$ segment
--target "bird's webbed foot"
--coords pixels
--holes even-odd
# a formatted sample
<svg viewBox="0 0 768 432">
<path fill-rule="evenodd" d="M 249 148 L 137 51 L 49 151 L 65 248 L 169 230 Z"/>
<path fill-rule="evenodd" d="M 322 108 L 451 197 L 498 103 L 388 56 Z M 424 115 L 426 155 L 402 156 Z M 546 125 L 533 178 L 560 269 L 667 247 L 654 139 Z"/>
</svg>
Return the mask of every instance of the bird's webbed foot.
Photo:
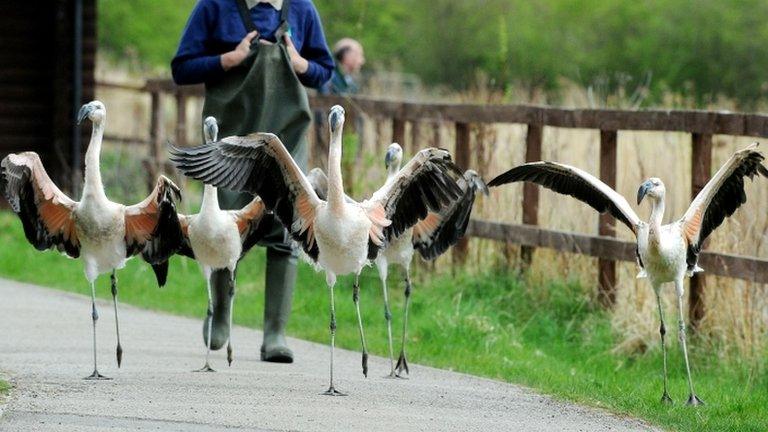
<svg viewBox="0 0 768 432">
<path fill-rule="evenodd" d="M 367 378 L 368 372 L 368 353 L 363 351 L 362 355 L 362 359 L 361 364 L 362 362 L 362 368 L 364 376 Z"/>
<path fill-rule="evenodd" d="M 661 403 L 665 405 L 672 405 L 675 403 L 674 402 L 666 390 L 665 390 L 661 398 Z"/>
<path fill-rule="evenodd" d="M 232 343 L 228 343 L 227 348 L 227 358 L 228 364 L 231 368 L 231 365 L 233 361 L 233 350 L 231 344 Z"/>
<path fill-rule="evenodd" d="M 92 374 L 88 376 L 83 378 L 85 380 L 109 380 L 113 379 L 100 374 L 97 369 L 94 369 L 93 373 Z"/>
<path fill-rule="evenodd" d="M 386 379 L 398 379 L 405 380 L 409 379 L 407 377 L 400 374 L 400 372 L 393 370 L 391 373 L 383 377 Z"/>
<path fill-rule="evenodd" d="M 336 388 L 332 385 L 331 385 L 328 390 L 327 390 L 321 395 L 332 396 L 347 396 L 347 394 L 339 391 L 335 389 Z"/>
<path fill-rule="evenodd" d="M 210 364 L 206 362 L 206 363 L 202 368 L 194 370 L 193 372 L 217 372 L 209 365 Z"/>
<path fill-rule="evenodd" d="M 404 371 L 406 375 L 409 375 L 409 369 L 405 352 L 401 350 L 401 352 L 396 365 L 397 376 L 401 378 L 406 378 L 402 375 Z"/>
<path fill-rule="evenodd" d="M 689 397 L 686 403 L 689 406 L 703 406 L 704 402 L 694 394 L 692 393 Z"/>
</svg>

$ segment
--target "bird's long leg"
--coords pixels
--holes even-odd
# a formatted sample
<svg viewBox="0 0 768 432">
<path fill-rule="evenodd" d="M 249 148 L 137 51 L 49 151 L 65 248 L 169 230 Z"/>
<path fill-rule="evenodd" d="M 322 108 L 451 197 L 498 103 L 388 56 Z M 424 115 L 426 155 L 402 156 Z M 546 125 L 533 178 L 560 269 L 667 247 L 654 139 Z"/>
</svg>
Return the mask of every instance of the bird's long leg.
<svg viewBox="0 0 768 432">
<path fill-rule="evenodd" d="M 91 281 L 92 305 L 92 313 L 93 335 L 93 349 L 94 369 L 93 373 L 89 376 L 84 378 L 87 380 L 106 380 L 110 378 L 104 376 L 99 373 L 97 367 L 97 356 L 96 333 L 96 324 L 99 317 L 95 303 L 95 281 Z"/>
<path fill-rule="evenodd" d="M 704 404 L 703 401 L 696 396 L 693 385 L 692 380 L 686 342 L 686 327 L 684 319 L 683 300 L 684 289 L 682 280 L 675 281 L 678 298 L 679 324 L 679 336 L 681 347 L 683 351 L 690 393 L 687 404 L 695 406 Z"/>
<path fill-rule="evenodd" d="M 402 377 L 402 373 L 404 370 L 406 374 L 409 374 L 409 370 L 407 361 L 405 348 L 407 337 L 408 315 L 411 291 L 410 273 L 408 268 L 406 268 L 405 287 L 405 300 L 403 324 L 402 345 L 400 355 L 396 365 L 398 376 Z"/>
<path fill-rule="evenodd" d="M 229 323 L 229 328 L 230 330 L 227 347 L 227 360 L 230 367 L 233 361 L 233 351 L 231 342 L 233 331 L 233 326 L 232 328 L 234 311 L 235 283 L 235 274 L 233 270 L 231 273 L 232 278 L 231 279 L 230 306 Z M 210 335 L 209 338 L 210 341 Z"/>
<path fill-rule="evenodd" d="M 208 306 L 207 310 L 208 322 L 209 323 L 207 331 L 207 349 L 205 361 L 205 365 L 201 368 L 194 372 L 216 372 L 209 366 L 209 359 L 211 348 L 212 333 L 213 321 L 213 311 L 212 292 L 210 278 L 211 280 L 211 274 L 210 270 L 205 272 L 206 278 L 208 298 Z"/>
<path fill-rule="evenodd" d="M 359 274 L 355 275 L 355 280 L 353 288 L 353 300 L 355 304 L 356 311 L 360 335 L 362 347 L 362 367 L 364 376 L 367 377 L 368 369 L 368 355 L 360 310 L 359 301 Z"/>
<path fill-rule="evenodd" d="M 392 317 L 391 311 L 389 305 L 388 299 L 387 276 L 387 269 L 386 264 L 378 269 L 382 285 L 384 304 L 384 314 L 387 325 L 388 342 L 390 366 L 391 370 L 388 376 L 390 378 L 396 378 L 397 376 L 394 365 L 394 361 L 391 323 Z"/>
<path fill-rule="evenodd" d="M 118 292 L 117 285 L 116 270 L 115 272 L 114 268 L 110 276 L 111 286 L 111 291 L 113 299 L 114 312 L 115 316 L 115 322 L 117 343 L 116 352 L 116 356 L 118 368 L 120 368 L 122 359 L 122 352 L 123 352 L 120 341 L 119 322 L 118 315 L 117 296 Z"/>
<path fill-rule="evenodd" d="M 330 323 L 329 327 L 330 335 L 330 385 L 327 391 L 323 393 L 324 395 L 335 396 L 345 396 L 345 394 L 335 389 L 334 384 L 334 378 L 333 374 L 334 370 L 334 354 L 335 342 L 336 320 L 334 298 L 334 292 L 335 276 L 327 274 L 327 280 L 329 288 L 330 300 Z"/>
<path fill-rule="evenodd" d="M 664 318 L 659 286 L 654 286 L 654 290 L 656 295 L 660 322 L 660 333 L 661 345 L 663 356 L 663 394 L 661 399 L 661 403 L 668 404 L 674 403 L 668 393 L 668 383 L 667 360 L 667 355 L 665 343 L 666 326 L 665 328 Z"/>
</svg>

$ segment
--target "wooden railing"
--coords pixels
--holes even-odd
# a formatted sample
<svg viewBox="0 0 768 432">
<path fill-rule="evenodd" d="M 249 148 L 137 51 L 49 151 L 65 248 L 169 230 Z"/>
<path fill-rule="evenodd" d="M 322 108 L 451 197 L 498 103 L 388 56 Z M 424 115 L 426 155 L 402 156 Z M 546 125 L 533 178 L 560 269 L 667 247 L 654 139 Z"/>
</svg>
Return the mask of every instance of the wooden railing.
<svg viewBox="0 0 768 432">
<path fill-rule="evenodd" d="M 693 197 L 699 192 L 711 175 L 712 163 L 712 138 L 714 134 L 739 136 L 768 137 L 768 116 L 762 115 L 712 111 L 575 109 L 522 105 L 487 105 L 409 102 L 373 99 L 362 97 L 316 96 L 309 99 L 313 108 L 326 110 L 335 104 L 342 104 L 352 116 L 362 112 L 373 118 L 392 120 L 392 141 L 405 142 L 406 122 L 422 125 L 432 122 L 437 128 L 449 121 L 455 125 L 455 161 L 463 170 L 470 166 L 470 125 L 488 123 L 510 123 L 527 125 L 525 161 L 541 160 L 543 127 L 547 126 L 565 128 L 596 129 L 600 131 L 599 178 L 610 186 L 615 188 L 617 173 L 617 131 L 673 131 L 690 133 L 693 148 L 691 185 Z M 535 185 L 525 184 L 522 203 L 522 224 L 507 224 L 481 220 L 471 220 L 467 236 L 521 245 L 523 262 L 530 262 L 534 250 L 539 247 L 598 257 L 599 290 L 601 301 L 608 306 L 615 302 L 616 260 L 635 261 L 635 243 L 615 239 L 615 221 L 610 215 L 601 215 L 598 236 L 538 228 L 539 189 Z M 162 131 L 162 95 L 172 95 L 177 100 L 175 143 L 186 145 L 186 99 L 204 94 L 201 86 L 179 87 L 166 80 L 149 80 L 145 86 L 137 87 L 100 83 L 104 87 L 146 92 L 151 95 L 152 113 L 149 145 L 157 167 L 161 160 L 166 136 Z M 708 274 L 736 278 L 759 283 L 768 283 L 768 261 L 764 258 L 740 256 L 706 251 L 701 254 L 701 262 Z M 706 277 L 698 273 L 690 283 L 690 318 L 693 325 L 699 323 L 704 313 L 701 297 Z M 459 258 L 465 255 L 467 245 L 465 241 L 454 249 Z"/>
</svg>

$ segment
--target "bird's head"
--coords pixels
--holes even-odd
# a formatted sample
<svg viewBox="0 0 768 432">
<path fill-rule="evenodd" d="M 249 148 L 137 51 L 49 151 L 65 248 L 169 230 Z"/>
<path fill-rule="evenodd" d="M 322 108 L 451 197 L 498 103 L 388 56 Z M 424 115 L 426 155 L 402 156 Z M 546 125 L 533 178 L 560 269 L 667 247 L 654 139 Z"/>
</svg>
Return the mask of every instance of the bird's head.
<svg viewBox="0 0 768 432">
<path fill-rule="evenodd" d="M 388 170 L 391 168 L 395 170 L 399 170 L 402 161 L 403 153 L 402 147 L 397 143 L 392 143 L 388 148 L 385 157 L 385 166 Z"/>
<path fill-rule="evenodd" d="M 639 189 L 637 195 L 637 203 L 640 204 L 646 195 L 657 200 L 664 198 L 665 194 L 665 187 L 663 182 L 658 178 L 650 178 L 643 183 L 642 183 Z"/>
<path fill-rule="evenodd" d="M 481 176 L 475 170 L 469 169 L 464 172 L 464 177 L 468 185 L 472 188 L 482 193 L 487 196 L 489 195 L 489 190 L 485 182 Z"/>
<path fill-rule="evenodd" d="M 87 118 L 94 123 L 99 123 L 103 121 L 106 115 L 106 109 L 104 104 L 100 101 L 94 100 L 82 106 L 78 113 L 77 120 L 78 125 Z"/>
<path fill-rule="evenodd" d="M 344 108 L 339 105 L 334 105 L 330 110 L 329 117 L 330 133 L 334 134 L 341 130 L 343 126 L 345 118 L 345 112 Z"/>
<path fill-rule="evenodd" d="M 213 142 L 217 140 L 218 132 L 218 124 L 216 118 L 212 116 L 209 116 L 204 119 L 203 128 L 204 136 L 206 143 Z"/>
</svg>

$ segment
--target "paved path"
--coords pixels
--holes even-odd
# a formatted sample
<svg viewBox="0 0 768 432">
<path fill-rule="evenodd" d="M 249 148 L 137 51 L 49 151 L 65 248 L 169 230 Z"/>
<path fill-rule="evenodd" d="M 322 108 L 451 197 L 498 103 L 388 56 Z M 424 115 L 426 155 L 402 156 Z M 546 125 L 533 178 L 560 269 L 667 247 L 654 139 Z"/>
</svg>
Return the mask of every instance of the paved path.
<svg viewBox="0 0 768 432">
<path fill-rule="evenodd" d="M 160 314 L 126 306 L 121 308 L 121 326 L 124 350 L 123 369 L 116 369 L 114 357 L 114 324 L 111 303 L 100 302 L 99 338 L 100 371 L 115 380 L 95 382 L 80 379 L 91 371 L 91 329 L 89 298 L 0 279 L 0 368 L 15 387 L 0 419 L 0 431 L 110 431 L 151 430 L 196 432 L 244 430 L 357 431 L 551 431 L 619 431 L 650 430 L 645 424 L 574 405 L 558 402 L 514 385 L 413 365 L 411 380 L 389 380 L 378 376 L 388 369 L 386 360 L 374 357 L 371 362 L 372 378 L 363 379 L 359 368 L 359 353 L 337 350 L 338 387 L 351 395 L 332 399 L 318 394 L 326 388 L 328 353 L 327 346 L 298 340 L 289 341 L 298 358 L 292 366 L 258 362 L 261 332 L 239 327 L 234 330 L 235 363 L 228 369 L 222 351 L 213 354 L 212 364 L 220 372 L 204 374 L 189 372 L 202 364 L 201 321 Z"/>
</svg>

